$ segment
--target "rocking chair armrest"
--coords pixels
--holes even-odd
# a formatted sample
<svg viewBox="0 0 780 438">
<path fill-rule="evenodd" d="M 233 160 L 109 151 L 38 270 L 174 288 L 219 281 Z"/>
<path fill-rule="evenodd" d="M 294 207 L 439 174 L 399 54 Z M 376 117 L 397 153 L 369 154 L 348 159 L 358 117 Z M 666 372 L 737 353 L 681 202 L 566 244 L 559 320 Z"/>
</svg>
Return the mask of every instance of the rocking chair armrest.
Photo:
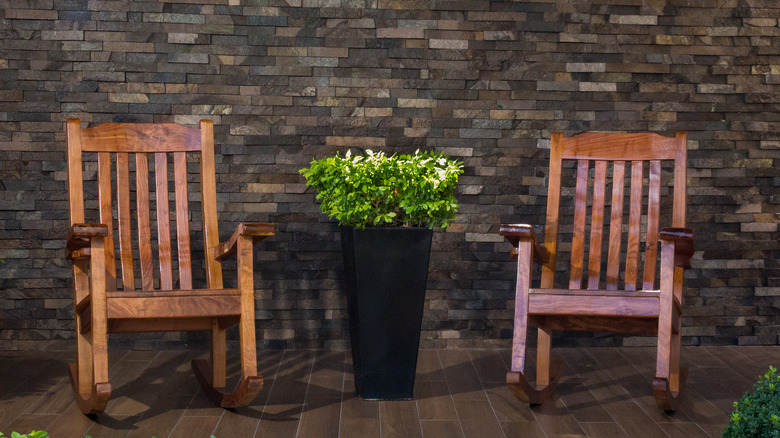
<svg viewBox="0 0 780 438">
<path fill-rule="evenodd" d="M 91 243 L 91 239 L 97 237 L 104 237 L 108 236 L 108 226 L 104 224 L 75 224 L 68 229 L 66 247 L 68 259 L 75 258 L 82 258 L 89 255 L 88 249 Z"/>
<path fill-rule="evenodd" d="M 693 231 L 688 228 L 662 228 L 659 233 L 660 240 L 665 243 L 675 243 L 674 250 L 675 265 L 686 269 L 690 268 L 690 260 L 694 253 Z"/>
<path fill-rule="evenodd" d="M 538 243 L 535 231 L 531 225 L 525 224 L 502 224 L 498 233 L 503 236 L 514 246 L 512 254 L 514 257 L 516 254 L 516 249 L 521 241 L 528 241 L 532 242 L 533 248 L 533 258 L 536 263 L 543 264 L 547 262 L 549 258 L 549 254 L 546 248 Z"/>
<path fill-rule="evenodd" d="M 240 223 L 235 231 L 228 241 L 222 242 L 215 246 L 216 253 L 215 260 L 222 261 L 237 253 L 237 244 L 239 237 L 251 237 L 253 245 L 266 238 L 275 234 L 275 225 L 267 223 Z"/>
</svg>

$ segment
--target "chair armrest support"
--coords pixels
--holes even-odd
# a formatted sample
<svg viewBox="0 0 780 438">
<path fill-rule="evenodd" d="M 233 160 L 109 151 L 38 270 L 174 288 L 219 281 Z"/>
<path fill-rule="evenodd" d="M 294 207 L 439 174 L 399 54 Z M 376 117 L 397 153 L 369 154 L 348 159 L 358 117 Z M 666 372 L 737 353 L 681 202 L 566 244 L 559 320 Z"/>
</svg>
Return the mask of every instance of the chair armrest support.
<svg viewBox="0 0 780 438">
<path fill-rule="evenodd" d="M 222 261 L 237 253 L 237 242 L 240 237 L 251 237 L 253 245 L 266 238 L 275 234 L 275 225 L 267 223 L 240 223 L 235 231 L 228 241 L 219 243 L 215 248 L 216 251 L 215 260 Z"/>
<path fill-rule="evenodd" d="M 674 243 L 674 248 L 675 266 L 681 267 L 685 269 L 690 268 L 690 260 L 694 253 L 693 231 L 688 228 L 662 228 L 659 233 L 660 240 L 664 243 Z"/>
<path fill-rule="evenodd" d="M 516 254 L 516 249 L 520 242 L 525 241 L 530 241 L 532 244 L 534 261 L 539 264 L 545 264 L 549 259 L 549 254 L 545 247 L 539 244 L 534 230 L 532 226 L 527 224 L 502 224 L 498 233 L 503 236 L 514 246 L 512 254 L 514 257 Z"/>
<path fill-rule="evenodd" d="M 108 226 L 104 224 L 75 224 L 68 229 L 66 245 L 67 255 L 67 259 L 88 257 L 89 253 L 88 248 L 90 247 L 91 239 L 98 237 L 102 238 L 108 236 Z"/>
</svg>

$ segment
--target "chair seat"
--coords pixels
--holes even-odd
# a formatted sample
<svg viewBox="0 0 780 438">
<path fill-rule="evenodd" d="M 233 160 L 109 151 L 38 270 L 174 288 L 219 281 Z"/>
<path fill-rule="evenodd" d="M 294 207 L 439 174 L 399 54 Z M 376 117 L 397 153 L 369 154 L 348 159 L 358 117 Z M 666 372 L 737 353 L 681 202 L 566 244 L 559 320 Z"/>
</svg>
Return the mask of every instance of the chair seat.
<svg viewBox="0 0 780 438">
<path fill-rule="evenodd" d="M 554 330 L 583 331 L 597 331 L 632 334 L 656 334 L 660 307 L 660 291 L 656 290 L 603 290 L 529 289 L 529 317 L 536 325 L 549 327 Z M 679 318 L 683 307 L 677 297 L 673 297 L 674 318 Z"/>
<path fill-rule="evenodd" d="M 240 289 L 198 289 L 200 290 L 136 291 L 118 291 L 108 292 L 106 300 L 109 329 L 111 333 L 126 332 L 157 331 L 206 330 L 211 328 L 212 318 L 221 318 L 221 326 L 228 326 L 238 321 L 235 317 L 241 314 Z M 90 294 L 75 307 L 79 313 L 90 311 Z M 81 327 L 82 332 L 88 331 L 89 325 Z M 84 318 L 85 322 L 90 318 Z"/>
<path fill-rule="evenodd" d="M 107 319 L 136 318 L 168 318 L 174 316 L 178 318 L 207 317 L 215 317 L 241 314 L 240 295 L 240 289 L 207 289 L 203 290 L 140 291 L 116 292 L 107 292 Z"/>
<path fill-rule="evenodd" d="M 621 290 L 609 290 L 529 289 L 529 315 L 545 314 L 550 315 L 590 315 L 606 317 L 634 317 L 657 318 L 659 314 L 660 291 L 656 290 L 625 291 Z M 674 303 L 677 310 L 681 311 L 682 307 L 679 301 L 674 296 Z"/>
</svg>

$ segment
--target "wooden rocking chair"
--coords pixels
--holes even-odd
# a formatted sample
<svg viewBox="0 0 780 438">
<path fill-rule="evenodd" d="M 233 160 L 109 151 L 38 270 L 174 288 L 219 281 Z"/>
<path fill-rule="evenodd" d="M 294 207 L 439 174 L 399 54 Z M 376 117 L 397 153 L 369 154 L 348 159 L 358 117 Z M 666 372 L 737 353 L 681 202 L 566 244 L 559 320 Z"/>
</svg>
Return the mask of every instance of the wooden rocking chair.
<svg viewBox="0 0 780 438">
<path fill-rule="evenodd" d="M 657 405 L 663 410 L 675 411 L 687 377 L 687 369 L 680 367 L 680 343 L 683 269 L 688 267 L 694 251 L 691 229 L 685 229 L 686 199 L 686 133 L 677 133 L 675 139 L 650 133 L 630 134 L 587 133 L 565 138 L 562 133 L 552 133 L 546 222 L 544 246 L 537 242 L 533 228 L 529 225 L 502 225 L 499 232 L 514 245 L 513 255 L 517 255 L 517 281 L 511 370 L 507 375 L 507 382 L 514 395 L 526 403 L 540 404 L 550 397 L 561 374 L 561 362 L 550 360 L 552 330 L 595 331 L 657 335 L 657 370 L 653 385 Z M 560 208 L 562 171 L 564 160 L 576 160 L 576 177 L 570 271 L 568 288 L 554 288 L 559 225 L 561 221 Z M 672 227 L 659 229 L 662 161 L 674 161 Z M 526 341 L 529 321 L 538 327 L 536 383 L 532 385 L 525 376 Z M 605 192 L 611 169 L 612 190 L 605 280 L 601 281 L 602 259 L 602 230 L 604 223 Z M 639 274 L 640 244 L 642 229 L 643 185 L 645 161 L 649 166 L 643 272 Z M 627 166 L 630 170 L 629 207 L 626 245 L 622 248 L 624 192 Z M 542 265 L 540 289 L 531 289 L 532 260 Z M 590 224 L 587 282 L 583 285 L 584 256 L 586 223 Z M 658 239 L 661 239 L 660 288 L 655 290 Z M 588 208 L 588 188 L 592 186 L 591 207 Z M 620 274 L 621 254 L 625 257 L 623 275 Z M 592 163 L 594 177 L 592 183 L 588 183 Z M 637 276 L 641 276 L 641 288 L 637 289 Z M 617 290 L 622 281 L 623 289 Z"/>
<path fill-rule="evenodd" d="M 191 367 L 208 397 L 223 408 L 248 404 L 262 388 L 262 377 L 257 376 L 253 276 L 253 244 L 275 233 L 273 224 L 240 224 L 228 242 L 218 241 L 213 123 L 201 120 L 199 129 L 173 124 L 107 123 L 83 130 L 77 118 L 67 122 L 67 151 L 69 218 L 70 227 L 67 239 L 67 257 L 72 260 L 77 350 L 77 363 L 68 367 L 78 406 L 86 414 L 104 411 L 112 388 L 108 379 L 107 333 L 211 330 L 211 361 L 194 360 Z M 199 155 L 203 233 L 207 288 L 193 291 L 191 263 L 187 175 L 187 152 Z M 226 392 L 226 328 L 239 323 L 242 381 L 233 392 Z M 96 164 L 89 164 L 87 169 L 97 169 L 97 200 L 90 202 L 98 208 L 99 224 L 85 224 L 84 169 L 83 153 L 96 153 Z M 174 277 L 169 201 L 169 155 L 172 163 L 178 281 Z M 237 289 L 224 289 L 220 261 L 237 254 Z M 150 159 L 154 161 L 154 192 L 156 198 L 157 242 L 153 246 L 150 223 Z M 135 183 L 136 225 L 131 225 L 130 161 L 135 160 Z M 118 238 L 121 278 L 116 277 L 115 234 Z M 135 277 L 134 252 L 139 255 L 140 282 Z M 112 208 L 112 180 L 116 188 L 116 205 Z M 133 230 L 137 230 L 137 243 L 133 245 Z"/>
</svg>

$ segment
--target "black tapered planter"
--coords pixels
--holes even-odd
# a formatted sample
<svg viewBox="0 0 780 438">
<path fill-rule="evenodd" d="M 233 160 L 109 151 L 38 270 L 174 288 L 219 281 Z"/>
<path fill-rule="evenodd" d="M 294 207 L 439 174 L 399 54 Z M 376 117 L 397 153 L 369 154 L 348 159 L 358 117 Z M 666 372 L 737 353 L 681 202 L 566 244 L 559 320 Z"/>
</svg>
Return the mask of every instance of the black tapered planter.
<svg viewBox="0 0 780 438">
<path fill-rule="evenodd" d="M 356 391 L 364 399 L 398 400 L 412 398 L 416 368 L 430 253 L 432 230 L 427 228 L 371 228 L 361 229 L 342 227 L 341 233 L 345 272 L 353 363 Z"/>
</svg>

